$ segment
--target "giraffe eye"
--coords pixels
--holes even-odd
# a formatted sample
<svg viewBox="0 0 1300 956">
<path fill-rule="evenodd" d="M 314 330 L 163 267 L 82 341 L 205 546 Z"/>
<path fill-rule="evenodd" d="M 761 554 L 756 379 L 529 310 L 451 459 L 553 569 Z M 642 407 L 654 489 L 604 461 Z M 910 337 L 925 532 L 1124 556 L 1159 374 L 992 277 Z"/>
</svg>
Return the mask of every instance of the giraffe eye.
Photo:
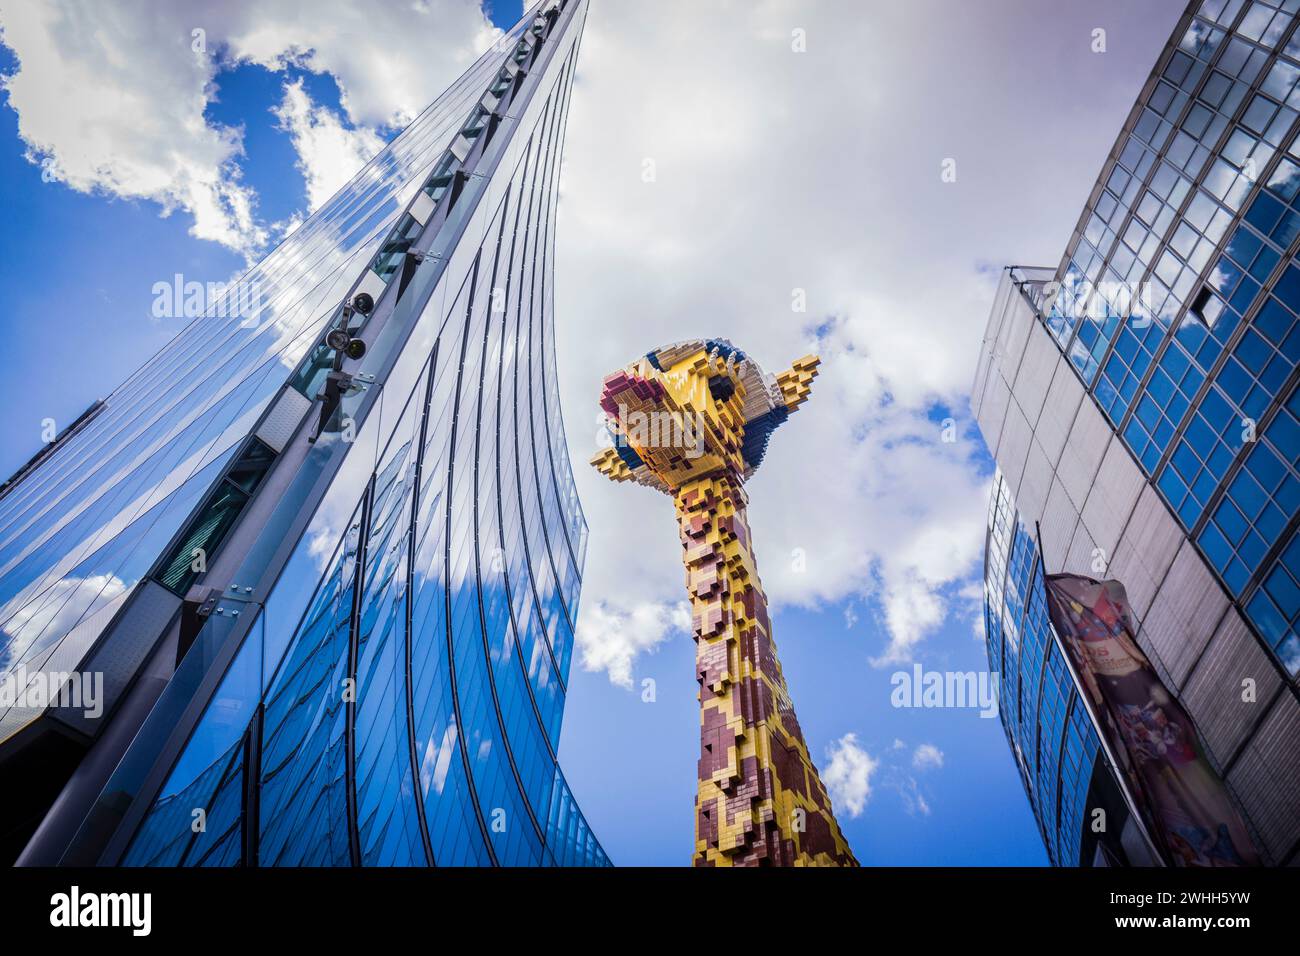
<svg viewBox="0 0 1300 956">
<path fill-rule="evenodd" d="M 714 375 L 709 380 L 709 387 L 710 393 L 714 400 L 720 402 L 725 401 L 731 397 L 735 390 L 735 385 L 733 380 L 729 376 L 721 375 Z"/>
</svg>

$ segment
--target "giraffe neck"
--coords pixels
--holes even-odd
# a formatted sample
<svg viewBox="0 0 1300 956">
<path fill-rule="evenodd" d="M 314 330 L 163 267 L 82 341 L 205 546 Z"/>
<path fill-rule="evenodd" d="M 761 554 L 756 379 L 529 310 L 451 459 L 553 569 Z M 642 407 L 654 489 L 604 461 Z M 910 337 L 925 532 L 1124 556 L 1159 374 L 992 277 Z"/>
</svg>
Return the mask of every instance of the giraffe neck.
<svg viewBox="0 0 1300 956">
<path fill-rule="evenodd" d="M 732 477 L 715 475 L 684 484 L 674 495 L 692 613 L 701 709 L 701 743 L 696 810 L 695 866 L 761 865 L 857 865 L 832 814 L 830 802 L 806 747 L 777 657 L 766 602 L 757 571 L 741 484 Z"/>
</svg>

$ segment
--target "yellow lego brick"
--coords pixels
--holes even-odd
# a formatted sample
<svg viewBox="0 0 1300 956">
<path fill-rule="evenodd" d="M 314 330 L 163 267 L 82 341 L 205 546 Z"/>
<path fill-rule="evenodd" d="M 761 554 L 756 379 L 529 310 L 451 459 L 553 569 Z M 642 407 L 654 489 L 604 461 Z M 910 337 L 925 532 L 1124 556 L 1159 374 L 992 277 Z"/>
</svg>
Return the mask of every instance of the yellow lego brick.
<svg viewBox="0 0 1300 956">
<path fill-rule="evenodd" d="M 696 675 L 699 685 L 701 746 L 696 805 L 696 863 L 703 865 L 856 865 L 797 725 L 775 648 L 753 551 L 743 482 L 753 470 L 745 465 L 745 414 L 760 415 L 773 397 L 765 391 L 749 400 L 744 380 L 761 383 L 761 368 L 722 349 L 712 356 L 698 341 L 655 352 L 665 371 L 643 358 L 608 378 L 602 407 L 656 413 L 667 418 L 682 436 L 693 425 L 697 446 L 663 444 L 648 436 L 630 443 L 645 466 L 634 476 L 612 448 L 595 457 L 592 464 L 615 480 L 635 479 L 667 491 L 674 497 L 696 650 Z M 808 399 L 820 360 L 806 355 L 777 377 L 781 400 L 793 411 Z M 717 388 L 716 376 L 726 376 L 733 388 Z M 812 816 L 820 819 L 815 827 L 804 826 Z"/>
<path fill-rule="evenodd" d="M 814 355 L 809 355 L 795 361 L 790 369 L 778 374 L 777 382 L 790 412 L 794 412 L 810 396 L 812 380 L 816 377 L 820 359 Z"/>
<path fill-rule="evenodd" d="M 602 450 L 590 459 L 590 463 L 602 474 L 614 481 L 623 481 L 632 480 L 634 476 L 628 466 L 619 456 L 613 447 Z"/>
</svg>

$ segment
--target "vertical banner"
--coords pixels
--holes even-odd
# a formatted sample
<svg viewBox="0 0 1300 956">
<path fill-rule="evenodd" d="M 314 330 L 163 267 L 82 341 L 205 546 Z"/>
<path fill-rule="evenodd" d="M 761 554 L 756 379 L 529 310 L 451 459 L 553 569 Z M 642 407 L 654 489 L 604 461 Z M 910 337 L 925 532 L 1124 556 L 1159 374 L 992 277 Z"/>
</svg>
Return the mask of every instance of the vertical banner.
<svg viewBox="0 0 1300 956">
<path fill-rule="evenodd" d="M 1092 697 L 1113 751 L 1121 762 L 1135 801 L 1144 813 L 1148 827 L 1167 860 L 1174 865 L 1213 867 L 1260 865 L 1260 861 L 1222 781 L 1206 757 L 1189 715 L 1165 686 L 1135 640 L 1136 628 L 1123 586 L 1117 581 L 1100 582 L 1074 574 L 1045 575 L 1050 619 L 1068 649 L 1081 681 Z"/>
</svg>

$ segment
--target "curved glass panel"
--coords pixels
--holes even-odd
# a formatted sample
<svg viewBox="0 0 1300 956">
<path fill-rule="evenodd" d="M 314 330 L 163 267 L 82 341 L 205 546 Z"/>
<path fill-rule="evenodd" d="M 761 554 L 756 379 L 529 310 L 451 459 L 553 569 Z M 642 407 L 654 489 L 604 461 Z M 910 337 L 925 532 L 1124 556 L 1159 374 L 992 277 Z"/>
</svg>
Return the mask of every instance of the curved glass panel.
<svg viewBox="0 0 1300 956">
<path fill-rule="evenodd" d="M 460 231 L 454 247 L 433 246 L 446 261 L 433 288 L 417 269 L 399 305 L 427 298 L 396 346 L 394 364 L 366 388 L 378 390 L 338 471 L 262 606 L 245 605 L 257 618 L 134 833 L 123 862 L 141 865 L 608 865 L 574 800 L 555 759 L 586 536 L 560 423 L 550 286 L 560 147 L 585 3 L 572 0 L 550 44 L 533 93 L 512 123 L 498 126 L 485 115 L 470 121 L 475 147 L 500 157 L 487 184 L 468 184 L 459 199 L 440 185 L 441 236 Z M 398 222 L 400 238 L 354 266 L 378 262 L 389 281 L 402 274 L 405 249 L 429 246 L 407 215 Z M 485 56 L 479 95 L 515 47 L 505 46 Z M 396 327 L 391 321 L 368 346 L 379 353 Z M 475 117 L 472 98 L 455 121 Z M 447 174 L 430 148 L 428 168 Z"/>
</svg>

